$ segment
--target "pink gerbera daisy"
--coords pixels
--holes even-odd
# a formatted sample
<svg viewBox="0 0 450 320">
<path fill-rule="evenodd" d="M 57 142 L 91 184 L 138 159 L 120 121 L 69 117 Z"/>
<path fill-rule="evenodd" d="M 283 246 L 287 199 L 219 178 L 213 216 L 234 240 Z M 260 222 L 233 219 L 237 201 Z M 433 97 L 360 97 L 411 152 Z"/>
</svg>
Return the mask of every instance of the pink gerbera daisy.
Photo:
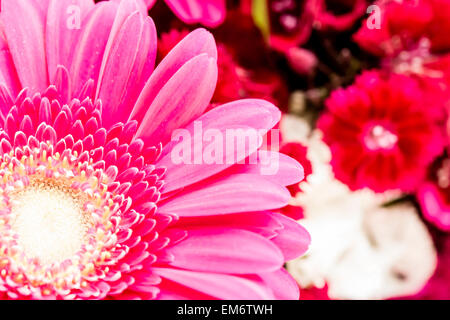
<svg viewBox="0 0 450 320">
<path fill-rule="evenodd" d="M 321 116 L 318 125 L 324 134 L 324 140 L 331 147 L 333 169 L 336 177 L 353 189 L 368 187 L 377 192 L 381 192 L 391 189 L 400 189 L 406 191 L 413 191 L 424 177 L 428 166 L 443 150 L 444 140 L 441 126 L 436 124 L 435 116 L 427 111 L 433 108 L 428 99 L 424 97 L 416 81 L 406 76 L 393 74 L 386 77 L 377 72 L 365 72 L 357 79 L 355 84 L 347 88 L 336 90 L 326 102 L 327 112 Z"/>
<path fill-rule="evenodd" d="M 302 167 L 288 156 L 279 156 L 279 170 L 273 175 L 261 175 L 262 156 L 253 166 L 242 160 L 253 154 L 264 155 L 255 144 L 246 145 L 245 152 L 233 155 L 232 160 L 215 164 L 194 163 L 189 165 L 172 161 L 172 152 L 183 142 L 171 141 L 172 132 L 179 127 L 194 135 L 197 124 L 223 133 L 228 129 L 257 129 L 262 136 L 278 122 L 281 113 L 272 105 L 262 100 L 242 100 L 223 105 L 205 113 L 214 91 L 217 75 L 217 52 L 213 37 L 203 29 L 194 31 L 181 41 L 153 71 L 156 52 L 156 30 L 141 0 L 128 0 L 94 3 L 89 0 L 1 0 L 0 115 L 2 126 L 0 133 L 0 299 L 153 299 L 191 298 L 200 299 L 255 299 L 298 298 L 298 288 L 283 268 L 284 262 L 305 252 L 310 236 L 297 223 L 271 210 L 286 206 L 290 196 L 286 186 L 302 179 Z M 210 145 L 194 145 L 192 158 L 197 159 Z"/>
</svg>

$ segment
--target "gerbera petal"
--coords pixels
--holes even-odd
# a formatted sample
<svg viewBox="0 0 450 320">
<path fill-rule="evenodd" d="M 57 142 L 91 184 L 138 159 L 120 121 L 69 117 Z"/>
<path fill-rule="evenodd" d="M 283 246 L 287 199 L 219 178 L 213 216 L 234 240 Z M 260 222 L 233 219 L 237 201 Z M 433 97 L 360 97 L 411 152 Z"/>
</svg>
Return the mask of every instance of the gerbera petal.
<svg viewBox="0 0 450 320">
<path fill-rule="evenodd" d="M 195 124 L 191 123 L 186 129 L 192 139 L 188 145 L 193 154 L 190 157 L 195 160 L 188 165 L 174 161 L 172 151 L 187 141 L 173 142 L 169 143 L 163 150 L 163 155 L 159 161 L 158 164 L 167 168 L 163 193 L 169 192 L 186 186 L 202 180 L 211 176 L 241 161 L 254 153 L 261 144 L 262 140 L 252 144 L 250 139 L 256 140 L 260 140 L 267 132 L 271 128 L 279 121 L 281 113 L 277 108 L 268 102 L 261 100 L 253 100 L 249 99 L 232 102 L 213 109 L 196 120 L 201 126 L 202 132 L 197 132 Z M 245 143 L 244 150 L 237 150 L 226 146 L 227 131 L 232 129 L 237 140 L 240 136 L 244 139 L 248 137 L 250 143 Z M 205 150 L 215 143 L 221 144 L 224 150 L 220 155 L 216 155 L 215 162 L 210 164 L 204 163 L 204 158 Z M 212 132 L 214 129 L 217 136 L 220 141 L 203 142 L 203 133 Z M 198 142 L 198 137 L 202 142 L 199 148 L 195 146 Z M 195 164 L 196 159 L 202 159 L 201 163 Z M 245 174 L 245 169 L 241 172 Z"/>
<path fill-rule="evenodd" d="M 225 0 L 166 0 L 167 4 L 178 17 L 186 23 L 191 24 L 196 23 L 200 23 L 206 26 L 211 27 L 215 27 L 221 24 L 224 20 L 226 11 L 225 4 Z"/>
<path fill-rule="evenodd" d="M 199 217 L 184 217 L 178 224 L 178 228 L 188 228 L 206 226 L 226 227 L 243 229 L 260 234 L 268 238 L 272 238 L 276 236 L 278 230 L 282 230 L 283 228 L 282 224 L 274 217 L 280 214 L 278 214 L 268 211 L 264 212 L 251 212 L 211 216 Z"/>
<path fill-rule="evenodd" d="M 163 268 L 155 268 L 155 272 L 161 276 L 172 281 L 183 285 L 218 299 L 231 300 L 231 299 L 244 300 L 250 300 L 273 299 L 274 296 L 268 287 L 261 281 L 251 280 L 241 277 L 223 274 L 206 273 L 182 270 Z"/>
<path fill-rule="evenodd" d="M 213 94 L 217 80 L 217 63 L 215 59 L 209 57 L 205 53 L 195 57 L 182 66 L 164 85 L 156 96 L 142 120 L 136 134 L 140 138 L 150 145 L 155 145 L 160 142 L 165 143 L 170 139 L 170 135 L 172 131 L 185 125 L 195 118 L 201 115 L 206 109 Z"/>
<path fill-rule="evenodd" d="M 12 96 L 16 97 L 20 90 L 21 86 L 12 58 L 3 30 L 1 30 L 0 35 L 0 83 L 4 84 L 8 90 L 12 95 Z"/>
<path fill-rule="evenodd" d="M 300 291 L 298 286 L 296 282 L 283 267 L 275 272 L 268 273 L 264 273 L 259 275 L 267 285 L 271 288 L 274 295 L 275 299 L 284 300 L 298 300 L 300 295 Z"/>
<path fill-rule="evenodd" d="M 58 65 L 62 65 L 69 69 L 71 64 L 71 58 L 76 46 L 78 45 L 78 38 L 81 33 L 81 25 L 84 18 L 94 6 L 93 0 L 50 0 L 48 10 L 46 25 L 46 49 L 48 69 L 49 78 L 52 84 L 56 73 L 56 69 Z M 72 18 L 70 15 L 74 15 Z"/>
<path fill-rule="evenodd" d="M 151 9 L 156 2 L 156 0 L 144 0 L 145 3 L 148 9 Z"/>
<path fill-rule="evenodd" d="M 305 253 L 309 247 L 311 240 L 309 233 L 297 222 L 279 213 L 268 212 L 259 212 L 231 214 L 217 216 L 195 217 L 184 217 L 179 223 L 179 228 L 191 228 L 209 226 L 236 228 L 242 229 L 257 233 L 269 239 L 281 249 L 286 261 L 290 260 Z"/>
<path fill-rule="evenodd" d="M 284 186 L 288 186 L 300 182 L 304 177 L 304 171 L 302 166 L 294 159 L 282 153 L 264 150 L 259 150 L 257 159 L 256 159 L 255 163 L 237 164 L 226 173 L 251 174 L 261 174 L 267 179 Z"/>
<path fill-rule="evenodd" d="M 160 290 L 157 299 L 162 300 L 215 300 L 215 298 L 188 287 L 182 285 L 176 282 L 171 281 L 167 279 L 163 278 L 161 283 L 158 287 Z"/>
<path fill-rule="evenodd" d="M 28 87 L 31 92 L 43 91 L 47 86 L 48 82 L 45 52 L 44 31 L 44 23 L 42 14 L 34 1 L 28 0 L 19 1 L 11 0 L 3 0 L 1 3 L 1 20 L 5 27 L 4 30 L 8 44 L 19 78 L 23 87 Z"/>
<path fill-rule="evenodd" d="M 94 85 L 96 86 L 106 46 L 117 10 L 117 4 L 112 1 L 98 3 L 90 13 L 83 24 L 82 33 L 79 38 L 72 61 L 71 70 L 72 82 L 75 85 L 74 90 L 75 97 L 81 92 L 86 82 L 91 79 L 94 81 Z"/>
<path fill-rule="evenodd" d="M 308 249 L 311 242 L 311 237 L 304 227 L 297 222 L 281 214 L 278 214 L 273 217 L 279 221 L 277 222 L 282 223 L 283 229 L 279 231 L 277 236 L 271 240 L 278 246 L 283 253 L 286 261 L 291 260 L 305 253 Z"/>
<path fill-rule="evenodd" d="M 116 42 L 117 37 L 121 31 L 123 25 L 128 19 L 132 15 L 136 12 L 140 12 L 141 14 L 146 15 L 147 11 L 144 4 L 141 0 L 123 0 L 115 2 L 119 5 L 118 6 L 114 21 L 110 29 L 110 34 L 105 49 L 104 53 L 104 57 L 101 64 L 99 75 L 99 83 L 101 83 L 104 76 L 108 66 L 109 56 L 114 54 L 112 51 Z M 96 92 L 96 97 L 98 97 L 100 92 L 100 85 L 98 85 Z M 128 35 L 129 36 L 133 35 L 130 32 Z"/>
<path fill-rule="evenodd" d="M 205 53 L 212 58 L 217 59 L 217 50 L 213 36 L 207 31 L 203 29 L 197 29 L 189 34 L 172 49 L 169 53 L 159 64 L 145 85 L 136 103 L 130 116 L 130 119 L 136 120 L 139 122 L 143 119 L 149 107 L 162 88 L 183 65 L 193 58 L 204 53 Z"/>
<path fill-rule="evenodd" d="M 170 265 L 176 267 L 198 271 L 233 274 L 253 274 L 263 272 L 269 272 L 277 270 L 283 265 L 284 261 L 281 251 L 269 240 L 257 234 L 244 230 L 228 228 L 200 228 L 188 230 L 188 237 L 184 240 L 170 248 L 166 249 L 168 253 L 172 254 L 174 258 Z"/>
<path fill-rule="evenodd" d="M 98 87 L 98 96 L 102 101 L 103 105 L 108 108 L 103 114 L 103 120 L 106 128 L 117 122 L 126 122 L 129 116 L 130 111 L 149 76 L 153 68 L 156 55 L 156 41 L 157 39 L 155 26 L 151 18 L 144 18 L 137 10 L 135 13 L 129 16 L 124 22 L 117 34 L 106 59 L 106 67 Z"/>
<path fill-rule="evenodd" d="M 49 7 L 50 0 L 32 0 L 37 8 L 38 8 L 43 17 L 45 17 L 48 11 L 48 7 Z"/>
<path fill-rule="evenodd" d="M 290 198 L 290 194 L 286 188 L 265 179 L 261 175 L 240 174 L 221 178 L 217 180 L 202 182 L 198 185 L 180 192 L 174 197 L 166 200 L 159 208 L 159 212 L 166 213 L 176 214 L 180 216 L 203 216 L 217 214 L 226 214 L 253 211 L 269 210 L 283 207 L 287 204 Z"/>
</svg>

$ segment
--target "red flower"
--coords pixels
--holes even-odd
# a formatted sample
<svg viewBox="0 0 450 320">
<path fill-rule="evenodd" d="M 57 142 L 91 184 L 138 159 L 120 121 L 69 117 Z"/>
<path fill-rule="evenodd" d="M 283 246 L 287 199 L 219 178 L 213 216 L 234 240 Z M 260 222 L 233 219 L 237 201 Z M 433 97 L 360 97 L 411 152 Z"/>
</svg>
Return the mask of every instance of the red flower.
<svg viewBox="0 0 450 320">
<path fill-rule="evenodd" d="M 307 157 L 307 147 L 297 142 L 290 142 L 282 145 L 280 149 L 280 152 L 287 155 L 292 158 L 302 163 L 304 171 L 304 180 L 312 173 L 312 166 L 310 161 Z M 287 207 L 282 208 L 281 213 L 293 219 L 298 220 L 304 217 L 303 214 L 303 210 L 300 206 L 290 205 L 285 206 Z M 295 197 L 297 193 L 301 191 L 299 184 L 299 182 L 288 187 L 288 189 L 293 197 Z"/>
<path fill-rule="evenodd" d="M 318 127 L 324 132 L 324 140 L 330 147 L 333 155 L 331 163 L 336 177 L 345 183 L 353 190 L 368 187 L 377 192 L 381 192 L 391 189 L 400 189 L 404 191 L 413 191 L 425 176 L 427 166 L 443 151 L 444 140 L 441 130 L 428 110 L 434 106 L 423 103 L 431 103 L 421 91 L 417 81 L 406 76 L 393 74 L 387 77 L 375 72 L 366 72 L 357 79 L 355 84 L 347 88 L 336 90 L 326 102 L 328 111 L 319 119 Z"/>
<path fill-rule="evenodd" d="M 415 48 L 422 39 L 426 39 L 430 41 L 430 45 L 433 52 L 440 52 L 450 50 L 450 40 L 446 31 L 450 30 L 450 2 L 446 0 L 406 0 L 402 1 L 386 0 L 376 1 L 376 5 L 381 9 L 381 13 L 375 10 L 372 16 L 367 19 L 363 24 L 360 30 L 356 33 L 355 38 L 359 45 L 374 54 L 381 56 L 392 56 L 397 54 L 403 50 L 409 50 Z"/>
</svg>

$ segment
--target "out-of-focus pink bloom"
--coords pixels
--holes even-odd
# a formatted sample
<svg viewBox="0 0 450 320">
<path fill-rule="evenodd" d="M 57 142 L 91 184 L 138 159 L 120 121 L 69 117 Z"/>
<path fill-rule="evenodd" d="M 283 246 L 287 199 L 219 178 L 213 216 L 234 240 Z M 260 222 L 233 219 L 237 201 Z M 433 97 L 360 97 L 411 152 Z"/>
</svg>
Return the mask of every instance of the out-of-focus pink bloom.
<svg viewBox="0 0 450 320">
<path fill-rule="evenodd" d="M 318 63 L 317 57 L 310 51 L 302 48 L 297 47 L 293 47 L 287 50 L 286 57 L 290 65 L 297 73 L 306 75 L 311 73 L 314 70 Z"/>
<path fill-rule="evenodd" d="M 380 73 L 367 71 L 357 78 L 355 84 L 345 89 L 336 90 L 326 102 L 327 110 L 320 118 L 318 126 L 324 133 L 324 139 L 331 149 L 333 170 L 337 178 L 348 185 L 352 190 L 368 187 L 377 192 L 381 192 L 392 189 L 399 189 L 405 191 L 413 191 L 423 180 L 428 166 L 443 150 L 444 141 L 441 127 L 436 124 L 435 117 L 428 112 L 432 105 L 424 104 L 427 100 L 416 81 L 406 76 L 394 74 L 384 76 Z"/>
<path fill-rule="evenodd" d="M 214 95 L 211 101 L 215 105 L 231 101 L 242 98 L 255 98 L 264 99 L 279 105 L 284 104 L 284 97 L 285 85 L 280 76 L 272 71 L 266 69 L 266 66 L 260 66 L 250 69 L 244 67 L 239 64 L 239 48 L 231 47 L 227 44 L 223 43 L 219 43 L 217 47 L 218 51 L 218 80 Z M 158 54 L 160 60 L 189 32 L 186 30 L 180 30 L 173 29 L 167 33 L 162 34 L 159 41 Z"/>
<path fill-rule="evenodd" d="M 213 28 L 218 26 L 224 21 L 226 14 L 226 0 L 165 0 L 166 3 L 177 17 L 184 22 L 188 24 L 195 24 L 199 23 L 205 26 Z M 146 0 L 149 10 L 157 0 Z"/>
<path fill-rule="evenodd" d="M 415 49 L 401 51 L 398 55 L 382 59 L 382 67 L 388 72 L 393 72 L 411 77 L 417 81 L 421 90 L 424 95 L 424 105 L 434 106 L 428 109 L 429 113 L 435 117 L 437 121 L 442 122 L 443 126 L 448 114 L 447 110 L 450 105 L 450 54 L 434 54 L 430 52 L 429 43 L 428 39 L 422 39 Z"/>
<path fill-rule="evenodd" d="M 417 198 L 425 218 L 442 230 L 446 231 L 450 231 L 450 159 L 445 159 L 432 169 L 432 175 L 429 180 L 421 185 L 417 193 Z"/>
<path fill-rule="evenodd" d="M 276 104 L 282 109 L 287 108 L 287 102 L 286 102 L 288 94 L 286 84 L 280 75 L 270 70 L 262 68 L 253 70 L 241 68 L 239 72 L 245 95 L 245 96 L 263 99 Z"/>
<path fill-rule="evenodd" d="M 249 16 L 237 10 L 232 10 L 228 12 L 226 22 L 214 31 L 219 43 L 223 44 L 237 67 L 237 73 L 242 84 L 241 96 L 246 97 L 254 97 L 264 99 L 276 104 L 279 108 L 283 110 L 287 109 L 288 99 L 288 86 L 274 63 L 271 50 L 260 31 L 255 25 L 253 19 Z M 234 76 L 230 75 L 229 79 L 232 80 Z M 219 64 L 221 59 L 219 55 Z"/>
<path fill-rule="evenodd" d="M 286 187 L 302 179 L 302 167 L 288 156 L 279 156 L 279 171 L 273 175 L 260 174 L 261 160 L 252 165 L 240 161 L 252 154 L 261 152 L 258 145 L 248 145 L 238 156 L 234 150 L 232 160 L 225 152 L 217 164 L 175 162 L 172 158 L 173 151 L 186 141 L 171 141 L 173 131 L 180 127 L 194 137 L 195 123 L 201 123 L 203 130 L 214 129 L 223 134 L 228 129 L 256 129 L 263 136 L 280 120 L 280 111 L 270 103 L 260 100 L 242 100 L 228 103 L 206 112 L 217 81 L 217 49 L 212 35 L 201 28 L 190 33 L 154 68 L 157 37 L 154 25 L 141 1 L 128 0 L 101 2 L 96 5 L 90 0 L 52 0 L 45 2 L 30 0 L 1 0 L 1 26 L 0 95 L 1 117 L 0 148 L 2 204 L 0 212 L 0 299 L 104 299 L 253 299 L 298 299 L 298 287 L 282 267 L 285 262 L 305 252 L 310 240 L 308 233 L 294 221 L 273 211 L 286 205 L 291 197 Z M 80 6 L 82 14 L 80 28 L 67 28 L 67 7 L 75 3 Z M 189 143 L 195 160 L 210 144 L 194 147 Z"/>
<path fill-rule="evenodd" d="M 450 200 L 448 196 L 450 192 L 450 188 L 442 189 L 436 185 L 430 182 L 425 183 L 419 188 L 417 196 L 422 210 L 425 218 L 434 224 L 439 228 L 446 231 L 450 231 Z"/>
<path fill-rule="evenodd" d="M 446 0 L 405 0 L 401 1 L 389 0 L 382 0 L 375 3 L 381 11 L 374 10 L 373 16 L 368 18 L 363 24 L 361 28 L 355 35 L 355 40 L 365 49 L 376 55 L 383 56 L 393 56 L 404 50 L 408 50 L 415 49 L 421 40 L 426 39 L 430 42 L 432 52 L 441 52 L 450 50 L 450 40 L 446 32 L 450 30 L 450 2 Z M 378 18 L 380 12 L 379 21 L 373 20 Z"/>
<path fill-rule="evenodd" d="M 290 48 L 299 46 L 305 43 L 309 38 L 313 28 L 313 24 L 320 8 L 322 0 L 307 0 L 303 1 L 287 0 L 270 0 L 268 3 L 268 8 L 270 23 L 270 45 L 275 49 L 281 52 L 285 52 Z"/>
<path fill-rule="evenodd" d="M 362 17 L 366 11 L 368 4 L 367 0 L 323 0 L 318 4 L 320 4 L 320 8 L 315 22 L 318 24 L 317 28 L 322 29 L 330 29 L 338 31 L 344 31 L 352 27 L 358 19 Z M 345 10 L 345 12 L 340 14 L 336 13 L 329 9 L 329 7 L 333 7 L 341 10 Z"/>
<path fill-rule="evenodd" d="M 366 8 L 366 0 L 306 0 L 302 1 L 288 0 L 271 0 L 267 2 L 269 17 L 269 42 L 271 47 L 285 55 L 291 67 L 298 73 L 302 75 L 310 74 L 315 68 L 317 64 L 317 59 L 313 52 L 299 47 L 306 43 L 309 39 L 313 29 L 329 30 L 327 29 L 342 31 L 351 27 L 358 18 L 362 16 Z M 330 4 L 337 5 L 341 10 L 344 6 L 350 10 L 346 13 L 341 15 L 334 14 L 330 9 Z"/>
</svg>

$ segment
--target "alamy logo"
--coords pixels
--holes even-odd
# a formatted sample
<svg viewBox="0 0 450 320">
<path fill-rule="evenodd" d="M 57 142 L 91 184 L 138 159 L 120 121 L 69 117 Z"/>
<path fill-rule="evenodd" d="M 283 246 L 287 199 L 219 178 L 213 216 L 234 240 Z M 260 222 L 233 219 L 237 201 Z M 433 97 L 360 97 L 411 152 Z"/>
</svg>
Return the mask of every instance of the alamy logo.
<svg viewBox="0 0 450 320">
<path fill-rule="evenodd" d="M 69 30 L 79 30 L 81 27 L 81 9 L 79 6 L 75 5 L 70 5 L 69 7 L 68 5 L 66 12 L 68 16 L 67 20 L 66 21 L 66 25 Z"/>
<path fill-rule="evenodd" d="M 193 127 L 193 131 L 182 129 L 175 130 L 172 135 L 171 143 L 174 144 L 170 155 L 172 163 L 176 164 L 195 165 L 224 165 L 241 164 L 254 165 L 261 175 L 274 175 L 278 172 L 279 166 L 279 153 L 275 151 L 279 149 L 279 130 L 259 130 L 252 128 L 234 128 L 222 129 L 210 128 L 204 129 L 201 121 L 195 121 Z M 267 144 L 267 139 L 270 139 L 270 149 Z"/>
<path fill-rule="evenodd" d="M 367 13 L 370 14 L 370 15 L 367 20 L 366 24 L 368 29 L 372 30 L 375 29 L 381 29 L 381 9 L 379 6 L 375 5 L 370 5 L 367 9 Z"/>
</svg>

